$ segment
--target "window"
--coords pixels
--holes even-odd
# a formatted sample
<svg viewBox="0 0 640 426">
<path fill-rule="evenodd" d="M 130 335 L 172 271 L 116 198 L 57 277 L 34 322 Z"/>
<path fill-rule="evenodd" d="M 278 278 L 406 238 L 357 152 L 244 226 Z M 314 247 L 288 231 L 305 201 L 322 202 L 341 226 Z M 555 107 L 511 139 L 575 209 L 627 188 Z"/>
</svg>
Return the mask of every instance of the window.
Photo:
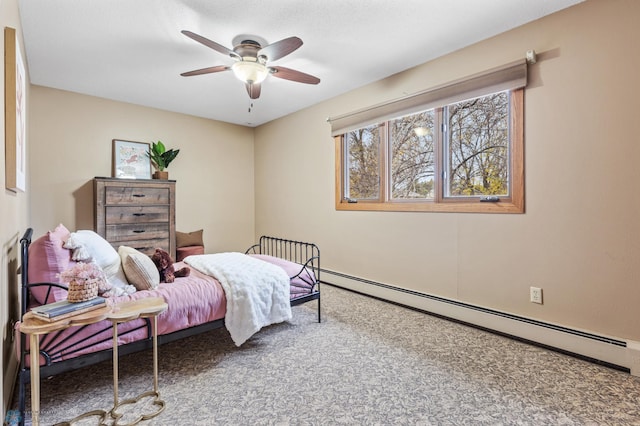
<svg viewBox="0 0 640 426">
<path fill-rule="evenodd" d="M 434 111 L 430 110 L 389 121 L 390 141 L 390 167 L 391 187 L 390 199 L 394 200 L 415 199 L 432 199 L 434 195 L 434 177 L 435 169 L 434 140 L 435 116 Z"/>
<path fill-rule="evenodd" d="M 348 177 L 345 183 L 345 198 L 352 200 L 366 200 L 379 199 L 380 187 L 380 132 L 378 126 L 370 126 L 365 128 L 360 129 L 350 132 L 345 135 L 345 146 L 346 150 L 345 161 L 345 176 Z"/>
<path fill-rule="evenodd" d="M 467 100 L 434 106 L 428 109 L 347 131 L 335 137 L 337 162 L 336 173 L 336 209 L 341 210 L 484 212 L 523 213 L 524 209 L 523 166 L 523 88 L 518 88 L 479 96 Z"/>
<path fill-rule="evenodd" d="M 446 160 L 444 170 L 445 197 L 464 197 L 482 195 L 509 197 L 509 100 L 507 91 L 444 107 L 443 111 L 445 124 L 444 151 Z"/>
</svg>

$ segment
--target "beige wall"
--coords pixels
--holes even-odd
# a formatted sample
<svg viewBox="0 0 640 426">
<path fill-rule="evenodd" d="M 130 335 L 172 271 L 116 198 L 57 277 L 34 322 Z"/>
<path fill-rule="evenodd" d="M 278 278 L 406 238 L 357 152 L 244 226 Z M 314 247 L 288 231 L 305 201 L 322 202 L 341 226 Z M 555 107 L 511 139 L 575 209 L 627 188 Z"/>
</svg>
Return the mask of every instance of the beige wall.
<svg viewBox="0 0 640 426">
<path fill-rule="evenodd" d="M 0 101 L 0 137 L 3 142 L 0 151 L 0 240 L 1 244 L 0 279 L 0 350 L 3 366 L 2 386 L 0 386 L 0 399 L 3 403 L 2 412 L 2 420 L 5 416 L 5 408 L 10 397 L 14 378 L 16 361 L 12 349 L 12 322 L 18 318 L 19 313 L 18 296 L 18 278 L 15 273 L 18 266 L 18 254 L 19 248 L 18 241 L 26 227 L 29 189 L 29 177 L 27 177 L 27 193 L 20 192 L 16 193 L 5 189 L 5 153 L 4 149 L 5 121 L 5 113 L 4 62 L 0 68 L 0 84 L 2 97 Z M 16 0 L 0 0 L 0 47 L 4 53 L 4 27 L 15 28 L 21 49 L 23 45 L 17 2 Z"/>
<path fill-rule="evenodd" d="M 640 65 L 640 52 L 634 44 L 640 39 L 640 2 L 633 0 L 591 0 L 576 6 L 258 128 L 256 132 L 256 235 L 273 234 L 314 241 L 320 245 L 324 268 L 388 284 L 615 337 L 640 341 L 640 284 L 640 236 L 638 187 L 640 150 L 635 123 L 640 106 L 637 76 Z M 419 91 L 522 58 L 528 49 L 539 51 L 539 62 L 531 67 L 525 98 L 525 134 L 526 214 L 516 215 L 364 212 L 337 212 L 334 208 L 334 147 L 325 118 Z M 543 287 L 544 305 L 529 303 L 529 286 Z"/>
<path fill-rule="evenodd" d="M 146 142 L 161 140 L 170 148 L 180 148 L 180 153 L 168 169 L 170 179 L 176 180 L 176 229 L 185 233 L 204 228 L 205 249 L 209 252 L 225 250 L 242 250 L 254 242 L 253 130 L 244 127 L 38 86 L 32 86 L 30 107 L 31 115 L 31 139 L 30 174 L 32 182 L 31 201 L 32 205 L 30 222 L 37 236 L 62 223 L 70 229 L 93 229 L 93 194 L 92 179 L 96 176 L 111 176 L 112 160 L 112 139 Z"/>
</svg>

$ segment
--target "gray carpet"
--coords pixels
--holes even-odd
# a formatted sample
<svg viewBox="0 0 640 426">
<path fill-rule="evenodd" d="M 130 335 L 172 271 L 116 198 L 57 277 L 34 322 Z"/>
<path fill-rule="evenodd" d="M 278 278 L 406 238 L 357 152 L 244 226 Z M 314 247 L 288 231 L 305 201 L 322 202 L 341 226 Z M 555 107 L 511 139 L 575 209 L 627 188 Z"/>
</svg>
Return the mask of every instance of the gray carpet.
<svg viewBox="0 0 640 426">
<path fill-rule="evenodd" d="M 323 290 L 323 323 L 316 323 L 316 302 L 295 307 L 293 321 L 263 329 L 240 348 L 236 348 L 224 328 L 160 347 L 160 391 L 167 407 L 158 417 L 141 423 L 152 425 L 621 425 L 640 424 L 640 379 L 618 371 L 325 285 Z M 43 380 L 41 404 L 43 424 L 51 424 L 72 418 L 83 412 L 99 408 L 109 409 L 113 401 L 111 366 L 109 362 Z M 152 388 L 151 351 L 122 357 L 120 364 L 120 397 L 127 398 Z M 154 411 L 150 399 L 144 399 L 133 410 Z M 122 421 L 132 420 L 133 413 L 127 413 Z M 79 424 L 97 424 L 95 418 Z"/>
</svg>

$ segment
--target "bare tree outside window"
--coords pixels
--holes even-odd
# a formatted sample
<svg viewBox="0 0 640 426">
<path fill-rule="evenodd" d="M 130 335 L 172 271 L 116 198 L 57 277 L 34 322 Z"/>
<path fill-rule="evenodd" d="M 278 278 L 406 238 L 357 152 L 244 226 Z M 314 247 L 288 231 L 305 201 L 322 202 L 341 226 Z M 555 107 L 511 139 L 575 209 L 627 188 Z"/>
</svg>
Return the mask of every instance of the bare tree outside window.
<svg viewBox="0 0 640 426">
<path fill-rule="evenodd" d="M 448 106 L 448 146 L 446 150 L 448 158 L 448 184 L 445 189 L 446 196 L 454 197 L 488 195 L 504 196 L 509 194 L 509 98 L 506 92 L 495 94 Z"/>
<path fill-rule="evenodd" d="M 380 129 L 378 125 L 374 125 L 349 132 L 345 134 L 347 163 L 346 165 L 348 178 L 346 192 L 347 198 L 358 200 L 375 199 L 380 199 Z"/>
<path fill-rule="evenodd" d="M 434 199 L 434 109 L 424 112 L 399 118 L 390 122 L 391 142 L 391 199 Z"/>
</svg>

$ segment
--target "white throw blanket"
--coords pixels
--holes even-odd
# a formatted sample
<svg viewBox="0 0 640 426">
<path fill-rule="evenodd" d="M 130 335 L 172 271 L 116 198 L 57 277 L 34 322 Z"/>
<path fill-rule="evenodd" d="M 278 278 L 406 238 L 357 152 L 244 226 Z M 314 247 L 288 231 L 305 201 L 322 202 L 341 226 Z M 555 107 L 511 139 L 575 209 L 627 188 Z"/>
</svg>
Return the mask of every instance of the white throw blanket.
<svg viewBox="0 0 640 426">
<path fill-rule="evenodd" d="M 215 278 L 219 281 L 225 292 L 227 302 L 225 324 L 235 344 L 239 346 L 255 333 L 265 326 L 291 319 L 292 315 L 290 303 L 290 279 L 282 268 L 244 254 L 243 253 L 223 253 L 187 256 L 183 261 L 199 271 Z"/>
</svg>

